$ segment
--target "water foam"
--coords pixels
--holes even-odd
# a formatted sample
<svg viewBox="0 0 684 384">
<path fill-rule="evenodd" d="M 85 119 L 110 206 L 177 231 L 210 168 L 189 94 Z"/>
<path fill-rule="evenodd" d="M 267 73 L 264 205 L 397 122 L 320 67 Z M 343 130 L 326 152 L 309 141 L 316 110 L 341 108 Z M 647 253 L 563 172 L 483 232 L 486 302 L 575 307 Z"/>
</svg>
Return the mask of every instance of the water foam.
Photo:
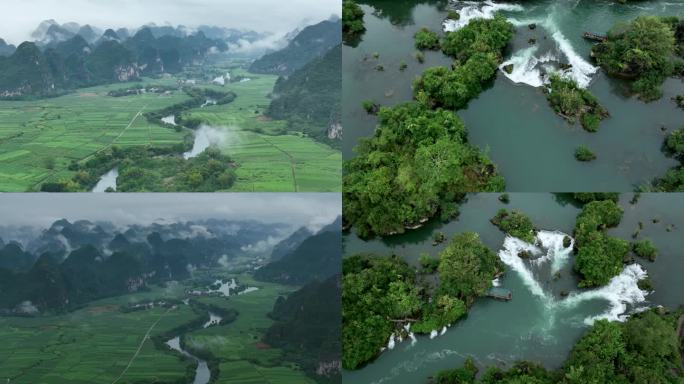
<svg viewBox="0 0 684 384">
<path fill-rule="evenodd" d="M 645 302 L 648 292 L 639 289 L 638 281 L 647 277 L 646 271 L 638 264 L 627 265 L 620 274 L 612 278 L 607 285 L 595 289 L 572 293 L 566 298 L 557 298 L 544 288 L 535 274 L 541 266 L 550 264 L 551 273 L 555 273 L 568 263 L 574 239 L 569 247 L 563 247 L 563 240 L 567 235 L 561 232 L 541 231 L 536 236 L 536 245 L 528 243 L 515 237 L 507 236 L 502 249 L 498 253 L 500 259 L 515 272 L 519 275 L 523 282 L 530 292 L 541 300 L 546 309 L 550 312 L 548 318 L 553 318 L 558 311 L 575 308 L 582 303 L 595 300 L 601 300 L 608 303 L 608 309 L 603 313 L 585 318 L 584 323 L 591 326 L 596 320 L 603 319 L 614 321 L 624 321 L 628 316 L 629 307 L 636 309 L 638 305 Z M 518 256 L 523 250 L 537 257 L 528 263 Z"/>
<path fill-rule="evenodd" d="M 455 5 L 459 7 L 458 11 L 460 16 L 458 20 L 448 19 L 444 21 L 443 26 L 445 31 L 455 31 L 467 25 L 472 20 L 477 18 L 492 19 L 498 11 L 508 11 L 515 12 L 525 10 L 522 6 L 516 4 L 496 3 L 490 0 L 481 2 L 477 1 L 456 1 Z"/>
<path fill-rule="evenodd" d="M 538 65 L 542 63 L 553 61 L 557 61 L 557 58 L 550 52 L 538 58 L 535 55 L 539 48 L 535 45 L 518 51 L 509 59 L 503 62 L 499 67 L 506 77 L 516 83 L 523 83 L 535 87 L 541 87 L 544 83 L 543 75 Z M 506 72 L 504 68 L 513 65 L 511 73 Z"/>
<path fill-rule="evenodd" d="M 545 19 L 529 19 L 525 20 L 512 17 L 506 19 L 518 28 L 532 24 L 538 24 L 549 32 L 556 46 L 556 52 L 543 52 L 540 56 L 535 56 L 538 50 L 536 46 L 524 48 L 514 53 L 511 58 L 505 61 L 500 67 L 505 76 L 516 83 L 521 83 L 536 87 L 542 87 L 548 80 L 544 73 L 551 72 L 557 72 L 572 79 L 582 88 L 588 87 L 594 75 L 599 69 L 580 56 L 570 42 L 560 30 L 556 21 L 557 13 L 554 7 Z M 459 20 L 448 19 L 444 21 L 443 28 L 445 32 L 455 31 L 465 26 L 474 19 L 478 18 L 491 19 L 498 11 L 521 12 L 526 9 L 517 4 L 499 4 L 488 0 L 483 2 L 465 1 L 455 1 L 454 3 L 459 9 L 460 16 Z M 554 62 L 559 63 L 562 56 L 571 67 L 565 70 L 561 70 L 555 67 L 543 64 Z M 503 68 L 513 63 L 513 71 L 509 75 Z"/>
</svg>

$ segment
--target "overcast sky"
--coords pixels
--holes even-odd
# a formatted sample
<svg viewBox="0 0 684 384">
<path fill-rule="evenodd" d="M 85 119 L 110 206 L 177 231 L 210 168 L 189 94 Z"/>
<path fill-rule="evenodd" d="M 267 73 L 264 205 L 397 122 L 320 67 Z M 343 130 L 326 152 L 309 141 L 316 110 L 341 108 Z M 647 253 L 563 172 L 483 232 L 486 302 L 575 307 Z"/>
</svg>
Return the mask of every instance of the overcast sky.
<svg viewBox="0 0 684 384">
<path fill-rule="evenodd" d="M 48 194 L 19 193 L 15 194 L 0 194 L 0 224 L 7 226 L 20 226 L 27 225 L 44 227 L 63 217 L 73 222 L 82 218 L 93 221 L 106 220 L 120 225 L 133 224 L 148 224 L 158 220 L 184 221 L 209 218 L 243 220 L 254 220 L 272 223 L 278 222 L 298 226 L 308 226 L 312 228 L 318 228 L 331 222 L 341 214 L 341 197 L 339 193 L 219 193 L 215 194 L 195 193 L 176 194 L 172 193 L 92 194 Z"/>
<path fill-rule="evenodd" d="M 311 24 L 326 19 L 334 14 L 339 16 L 341 12 L 341 0 L 115 0 L 2 0 L 0 7 L 0 37 L 14 44 L 29 40 L 30 34 L 42 20 L 53 19 L 62 24 L 69 22 L 94 25 L 104 29 L 109 28 L 136 28 L 148 23 L 179 25 L 193 27 L 204 24 L 263 32 L 286 33 L 306 23 Z"/>
</svg>

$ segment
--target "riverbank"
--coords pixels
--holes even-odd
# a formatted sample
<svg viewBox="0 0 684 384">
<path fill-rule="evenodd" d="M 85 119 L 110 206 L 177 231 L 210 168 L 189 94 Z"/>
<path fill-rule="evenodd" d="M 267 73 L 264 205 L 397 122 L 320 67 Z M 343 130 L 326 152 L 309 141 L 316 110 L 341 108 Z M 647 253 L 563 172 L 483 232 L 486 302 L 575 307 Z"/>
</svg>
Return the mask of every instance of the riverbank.
<svg viewBox="0 0 684 384">
<path fill-rule="evenodd" d="M 583 3 L 576 7 L 576 2 L 538 0 L 519 5 L 507 3 L 502 12 L 518 29 L 508 49 L 497 77 L 489 87 L 458 114 L 468 129 L 470 143 L 482 149 L 488 148 L 488 155 L 506 181 L 507 191 L 542 191 L 561 190 L 584 191 L 632 191 L 638 186 L 652 182 L 653 175 L 660 175 L 678 163 L 660 150 L 666 133 L 681 126 L 681 110 L 669 99 L 684 92 L 684 81 L 670 78 L 664 84 L 664 97 L 648 104 L 628 95 L 625 81 L 609 78 L 591 63 L 590 53 L 592 44 L 581 37 L 584 31 L 605 32 L 617 21 L 629 20 L 641 14 L 673 15 L 684 11 L 684 4 L 649 1 L 633 4 L 617 5 L 610 2 Z M 459 18 L 461 24 L 471 16 L 494 13 L 490 3 L 467 3 L 465 13 L 462 1 L 443 8 L 424 3 L 416 5 L 396 4 L 362 5 L 366 30 L 356 46 L 344 46 L 343 61 L 343 120 L 349 129 L 345 132 L 344 159 L 355 157 L 353 148 L 360 138 L 371 136 L 378 121 L 363 110 L 360 101 L 371 100 L 383 106 L 396 104 L 412 99 L 411 84 L 415 77 L 431 66 L 450 66 L 450 60 L 440 52 L 425 51 L 425 64 L 418 63 L 414 57 L 413 34 L 424 26 L 434 30 L 440 29 L 452 8 L 468 16 Z M 569 124 L 548 106 L 541 88 L 544 66 L 559 66 L 554 61 L 572 65 L 567 71 L 580 85 L 585 86 L 611 114 L 596 133 L 585 132 L 578 124 Z M 578 163 L 573 156 L 575 149 L 582 145 L 590 147 L 599 159 L 589 163 Z M 375 71 L 376 60 L 363 60 L 376 52 L 380 55 L 378 61 L 386 71 Z M 513 74 L 507 74 L 502 67 L 514 62 Z M 404 71 L 398 70 L 402 61 L 409 65 Z"/>
<path fill-rule="evenodd" d="M 403 235 L 364 241 L 352 234 L 346 234 L 343 240 L 345 255 L 366 252 L 397 255 L 418 268 L 420 255 L 424 253 L 434 256 L 445 247 L 445 243 L 433 245 L 433 233 L 442 232 L 449 238 L 462 231 L 476 231 L 485 245 L 508 261 L 505 274 L 497 280 L 502 287 L 511 291 L 513 299 L 507 302 L 479 298 L 469 311 L 467 318 L 448 329 L 445 334 L 434 338 L 418 337 L 416 342 L 405 341 L 382 353 L 379 358 L 358 371 L 344 371 L 345 380 L 361 383 L 406 383 L 425 382 L 429 376 L 440 370 L 461 366 L 466 358 L 472 358 L 479 367 L 488 366 L 509 367 L 516 360 L 527 360 L 539 363 L 549 369 L 556 369 L 563 364 L 574 344 L 595 319 L 604 317 L 615 320 L 640 307 L 662 305 L 676 309 L 683 301 L 684 286 L 677 271 L 684 267 L 684 262 L 677 255 L 681 246 L 677 232 L 684 227 L 684 194 L 642 194 L 635 204 L 631 204 L 633 193 L 621 194 L 619 204 L 625 211 L 619 226 L 608 230 L 607 234 L 629 240 L 641 221 L 643 226 L 638 239 L 651 239 L 660 253 L 655 263 L 640 259 L 634 267 L 628 268 L 608 286 L 589 290 L 578 290 L 579 277 L 572 271 L 574 256 L 563 245 L 564 233 L 571 236 L 580 207 L 569 196 L 539 193 L 509 193 L 510 204 L 499 202 L 499 194 L 470 194 L 460 209 L 459 217 L 446 223 L 435 220 L 428 222 L 424 227 Z M 542 247 L 541 254 L 545 261 L 537 265 L 530 262 L 518 263 L 517 253 L 522 244 L 508 237 L 488 221 L 502 208 L 521 211 L 530 218 L 543 237 L 557 241 L 542 241 L 550 247 Z M 636 284 L 644 270 L 655 288 L 646 294 Z"/>
</svg>

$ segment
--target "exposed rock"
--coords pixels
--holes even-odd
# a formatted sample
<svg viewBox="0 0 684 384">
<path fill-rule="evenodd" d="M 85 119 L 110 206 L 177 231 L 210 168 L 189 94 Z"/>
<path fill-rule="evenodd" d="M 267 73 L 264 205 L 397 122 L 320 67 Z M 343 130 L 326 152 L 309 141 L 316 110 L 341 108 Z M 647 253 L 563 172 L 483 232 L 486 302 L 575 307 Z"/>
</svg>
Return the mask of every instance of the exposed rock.
<svg viewBox="0 0 684 384">
<path fill-rule="evenodd" d="M 536 28 L 536 24 L 534 23 L 532 23 L 528 25 L 528 28 L 531 30 L 535 30 Z"/>
<path fill-rule="evenodd" d="M 342 137 L 343 128 L 341 124 L 337 122 L 330 125 L 327 132 L 327 135 L 329 139 L 341 139 Z"/>
<path fill-rule="evenodd" d="M 531 252 L 526 250 L 521 250 L 523 251 L 518 252 L 518 257 L 522 258 L 523 259 L 528 259 L 532 257 L 532 253 Z"/>
<path fill-rule="evenodd" d="M 504 65 L 503 69 L 506 73 L 511 74 L 514 68 L 514 66 L 513 64 L 509 64 L 505 66 Z"/>
<path fill-rule="evenodd" d="M 563 246 L 564 248 L 568 248 L 571 244 L 571 240 L 569 236 L 565 236 L 563 239 Z"/>
</svg>

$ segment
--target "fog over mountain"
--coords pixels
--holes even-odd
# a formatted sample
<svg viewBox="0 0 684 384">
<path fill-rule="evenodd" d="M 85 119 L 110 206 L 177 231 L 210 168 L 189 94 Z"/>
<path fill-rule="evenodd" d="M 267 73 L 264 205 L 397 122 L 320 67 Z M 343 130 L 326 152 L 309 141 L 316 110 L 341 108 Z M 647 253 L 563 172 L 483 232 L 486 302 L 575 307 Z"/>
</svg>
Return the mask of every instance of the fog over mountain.
<svg viewBox="0 0 684 384">
<path fill-rule="evenodd" d="M 180 0 L 176 1 L 152 0 L 123 0 L 112 2 L 101 0 L 4 0 L 2 6 L 3 10 L 0 14 L 0 36 L 10 43 L 17 45 L 24 41 L 31 40 L 31 35 L 42 21 L 53 19 L 60 23 L 77 23 L 83 25 L 89 25 L 105 30 L 109 28 L 117 29 L 123 27 L 136 29 L 143 25 L 154 23 L 158 25 L 182 25 L 192 29 L 202 25 L 211 25 L 283 35 L 304 25 L 340 14 L 341 0 L 320 0 L 313 2 L 309 0 L 261 0 L 256 2 L 248 0 Z"/>
<path fill-rule="evenodd" d="M 77 220 L 106 221 L 119 225 L 144 224 L 211 219 L 240 220 L 251 220 L 269 223 L 287 223 L 294 227 L 305 226 L 315 231 L 330 223 L 341 214 L 341 199 L 339 194 L 331 193 L 299 193 L 295 194 L 281 193 L 257 194 L 202 194 L 198 193 L 176 194 L 148 194 L 144 193 L 126 194 L 25 194 L 0 194 L 0 215 L 4 226 L 22 226 L 26 225 L 45 227 L 60 219 Z"/>
</svg>

